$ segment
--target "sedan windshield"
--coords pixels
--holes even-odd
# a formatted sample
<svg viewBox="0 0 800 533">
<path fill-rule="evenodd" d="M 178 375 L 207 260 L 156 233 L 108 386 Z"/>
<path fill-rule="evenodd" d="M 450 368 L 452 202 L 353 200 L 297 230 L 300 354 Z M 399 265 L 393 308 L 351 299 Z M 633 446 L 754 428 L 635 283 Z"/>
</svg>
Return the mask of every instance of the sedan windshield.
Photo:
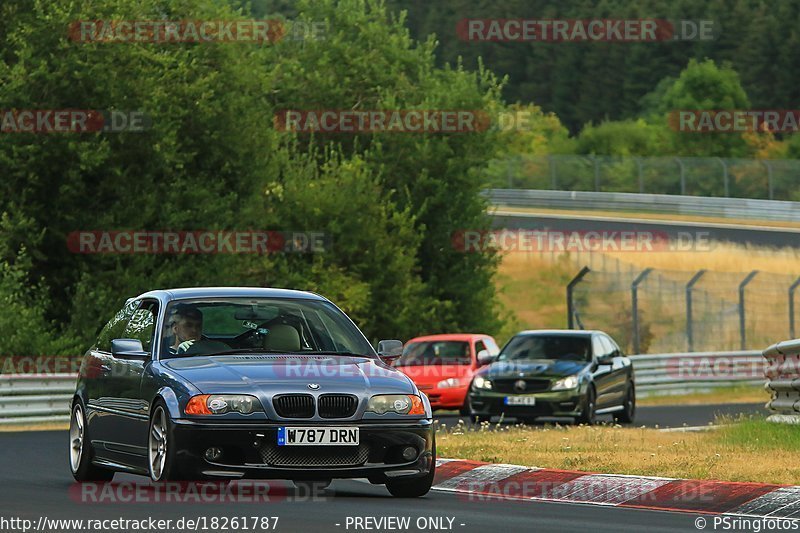
<svg viewBox="0 0 800 533">
<path fill-rule="evenodd" d="M 427 341 L 423 342 L 417 342 L 408 344 L 405 348 L 402 356 L 395 365 L 397 366 L 420 366 L 429 365 L 460 364 L 458 365 L 470 364 L 469 343 L 461 341 Z"/>
<path fill-rule="evenodd" d="M 499 361 L 529 360 L 538 359 L 587 361 L 591 361 L 591 345 L 589 336 L 549 335 L 520 335 L 513 338 L 502 350 L 498 358 Z"/>
<path fill-rule="evenodd" d="M 321 300 L 276 298 L 243 298 L 217 299 L 176 300 L 168 305 L 161 337 L 163 358 L 238 352 L 300 354 L 318 353 L 375 356 L 375 352 L 362 334 L 344 314 L 329 302 Z"/>
</svg>

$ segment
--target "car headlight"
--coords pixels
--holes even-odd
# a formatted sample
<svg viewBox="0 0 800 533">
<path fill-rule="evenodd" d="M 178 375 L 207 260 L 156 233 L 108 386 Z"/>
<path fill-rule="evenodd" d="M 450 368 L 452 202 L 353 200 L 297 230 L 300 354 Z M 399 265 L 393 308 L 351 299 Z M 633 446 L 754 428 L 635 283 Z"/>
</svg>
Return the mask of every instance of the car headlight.
<svg viewBox="0 0 800 533">
<path fill-rule="evenodd" d="M 415 395 L 377 395 L 371 397 L 368 403 L 366 411 L 382 415 L 389 412 L 405 415 L 424 415 L 425 411 L 423 403 L 420 397 Z"/>
<path fill-rule="evenodd" d="M 474 388 L 481 389 L 492 389 L 492 382 L 489 380 L 479 376 L 474 378 L 473 384 Z"/>
<path fill-rule="evenodd" d="M 248 395 L 199 395 L 191 398 L 188 403 L 185 409 L 185 413 L 191 415 L 213 415 L 224 414 L 232 412 L 237 412 L 241 414 L 249 414 L 258 411 L 264 411 L 259 401 L 256 397 Z"/>
<path fill-rule="evenodd" d="M 448 378 L 437 383 L 436 388 L 453 388 L 461 386 L 461 381 L 457 378 Z"/>
<path fill-rule="evenodd" d="M 577 388 L 579 383 L 579 379 L 577 375 L 572 375 L 561 379 L 555 382 L 550 390 L 565 390 Z"/>
</svg>

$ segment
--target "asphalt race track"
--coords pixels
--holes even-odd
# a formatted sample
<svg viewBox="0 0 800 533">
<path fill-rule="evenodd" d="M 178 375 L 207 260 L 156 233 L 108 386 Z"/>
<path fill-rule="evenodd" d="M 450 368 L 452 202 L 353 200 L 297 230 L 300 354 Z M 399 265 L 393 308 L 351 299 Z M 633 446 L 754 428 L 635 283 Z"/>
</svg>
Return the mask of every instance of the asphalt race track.
<svg viewBox="0 0 800 533">
<path fill-rule="evenodd" d="M 83 501 L 80 485 L 74 484 L 67 465 L 67 431 L 0 433 L 0 443 L 4 452 L 1 465 L 3 487 L 0 502 L 0 517 L 30 519 L 35 525 L 41 517 L 71 519 L 163 519 L 231 517 L 278 516 L 277 531 L 442 531 L 487 532 L 501 528 L 505 531 L 629 531 L 695 531 L 695 514 L 559 503 L 503 500 L 470 500 L 467 496 L 434 490 L 426 498 L 403 500 L 392 498 L 383 486 L 374 486 L 364 481 L 336 481 L 318 497 L 311 498 L 288 482 L 280 481 L 270 482 L 269 501 L 211 501 L 153 502 L 152 498 L 133 498 L 140 501 L 119 500 Z M 727 406 L 655 407 L 640 408 L 638 423 L 663 426 L 702 425 L 711 421 L 716 413 L 758 413 L 761 409 L 758 405 L 744 404 Z M 354 526 L 356 517 L 411 517 L 408 529 L 375 528 L 375 523 L 364 522 L 362 527 Z M 114 485 L 149 487 L 149 482 L 145 477 L 117 474 Z M 428 519 L 441 521 L 431 526 Z"/>
<path fill-rule="evenodd" d="M 506 501 L 468 501 L 464 495 L 433 491 L 423 499 L 399 500 L 391 497 L 384 488 L 359 481 L 335 481 L 322 497 L 313 501 L 298 495 L 299 501 L 291 501 L 296 489 L 289 489 L 286 497 L 265 503 L 160 503 L 138 502 L 116 503 L 84 503 L 74 496 L 76 491 L 67 464 L 67 432 L 30 432 L 26 433 L 0 433 L 0 440 L 6 452 L 2 461 L 3 496 L 0 500 L 0 516 L 31 519 L 36 524 L 40 517 L 55 518 L 129 519 L 198 517 L 279 516 L 276 531 L 304 532 L 321 531 L 369 531 L 364 528 L 347 527 L 347 517 L 411 517 L 409 531 L 419 531 L 415 523 L 418 518 L 453 518 L 452 529 L 437 529 L 441 531 L 485 532 L 500 529 L 504 531 L 643 531 L 692 531 L 698 515 L 557 503 Z M 129 481 L 147 485 L 147 478 L 118 474 L 114 483 Z M 275 486 L 293 487 L 289 482 L 274 482 Z"/>
</svg>

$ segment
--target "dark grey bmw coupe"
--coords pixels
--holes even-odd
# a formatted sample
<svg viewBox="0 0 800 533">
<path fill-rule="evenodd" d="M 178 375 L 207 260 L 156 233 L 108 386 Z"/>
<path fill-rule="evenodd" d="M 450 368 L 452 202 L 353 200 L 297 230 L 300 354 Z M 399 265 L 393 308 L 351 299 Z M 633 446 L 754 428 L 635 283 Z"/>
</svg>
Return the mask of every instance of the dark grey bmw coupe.
<svg viewBox="0 0 800 533">
<path fill-rule="evenodd" d="M 77 481 L 110 480 L 116 471 L 148 475 L 152 480 L 276 478 L 325 484 L 334 478 L 368 478 L 372 483 L 385 484 L 392 495 L 406 498 L 427 494 L 433 482 L 436 455 L 430 403 L 409 378 L 387 364 L 403 353 L 401 341 L 381 341 L 377 353 L 353 322 L 329 300 L 313 293 L 276 289 L 227 287 L 157 290 L 132 299 L 108 322 L 84 357 L 72 406 L 69 455 L 72 473 Z"/>
</svg>

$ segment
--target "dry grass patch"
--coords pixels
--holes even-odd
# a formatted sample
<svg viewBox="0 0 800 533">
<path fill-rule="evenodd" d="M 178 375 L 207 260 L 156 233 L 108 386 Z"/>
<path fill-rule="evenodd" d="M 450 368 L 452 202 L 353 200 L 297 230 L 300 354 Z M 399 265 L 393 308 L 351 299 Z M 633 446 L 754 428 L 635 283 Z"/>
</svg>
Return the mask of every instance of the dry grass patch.
<svg viewBox="0 0 800 533">
<path fill-rule="evenodd" d="M 702 250 L 689 252 L 673 252 L 669 251 L 648 253 L 610 252 L 605 255 L 634 265 L 640 268 L 650 267 L 659 270 L 673 270 L 694 272 L 703 269 L 714 272 L 746 273 L 753 270 L 785 275 L 800 275 L 800 249 L 748 246 L 730 243 L 712 242 L 707 251 Z"/>
<path fill-rule="evenodd" d="M 612 426 L 550 426 L 542 427 L 502 426 L 496 431 L 488 431 L 486 426 L 473 430 L 460 426 L 440 431 L 437 437 L 438 456 L 444 457 L 549 468 L 604 473 L 659 476 L 693 479 L 707 479 L 794 484 L 800 483 L 800 467 L 796 460 L 796 452 L 800 439 L 800 428 L 779 426 L 761 421 L 748 421 L 714 431 L 698 433 L 667 433 L 653 429 Z"/>
</svg>

